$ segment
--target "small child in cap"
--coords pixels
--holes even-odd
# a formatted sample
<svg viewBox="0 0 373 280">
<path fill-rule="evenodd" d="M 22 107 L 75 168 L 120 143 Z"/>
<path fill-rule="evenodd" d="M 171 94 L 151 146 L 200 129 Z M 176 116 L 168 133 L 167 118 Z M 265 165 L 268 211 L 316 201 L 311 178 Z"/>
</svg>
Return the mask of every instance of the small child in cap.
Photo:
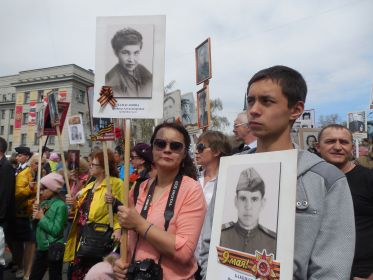
<svg viewBox="0 0 373 280">
<path fill-rule="evenodd" d="M 40 191 L 42 203 L 39 205 L 35 203 L 33 210 L 33 218 L 37 220 L 36 237 L 37 248 L 31 273 L 30 280 L 37 279 L 43 279 L 45 273 L 48 268 L 49 271 L 49 279 L 62 279 L 62 271 L 64 248 L 64 242 L 63 233 L 66 223 L 68 210 L 66 205 L 60 196 L 60 192 L 64 184 L 64 180 L 61 174 L 55 173 L 50 173 L 41 179 L 40 184 Z"/>
</svg>

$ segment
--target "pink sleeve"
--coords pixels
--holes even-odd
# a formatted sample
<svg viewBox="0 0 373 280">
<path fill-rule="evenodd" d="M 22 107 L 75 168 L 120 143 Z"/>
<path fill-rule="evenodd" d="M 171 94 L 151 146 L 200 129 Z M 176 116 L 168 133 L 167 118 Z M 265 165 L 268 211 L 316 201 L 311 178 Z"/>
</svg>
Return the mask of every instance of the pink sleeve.
<svg viewBox="0 0 373 280">
<path fill-rule="evenodd" d="M 189 178 L 186 183 L 188 184 L 184 199 L 177 216 L 176 223 L 175 255 L 174 256 L 175 260 L 184 263 L 189 262 L 193 256 L 198 240 L 203 223 L 206 211 L 206 204 L 202 190 L 202 189 L 198 182 L 197 182 Z"/>
</svg>

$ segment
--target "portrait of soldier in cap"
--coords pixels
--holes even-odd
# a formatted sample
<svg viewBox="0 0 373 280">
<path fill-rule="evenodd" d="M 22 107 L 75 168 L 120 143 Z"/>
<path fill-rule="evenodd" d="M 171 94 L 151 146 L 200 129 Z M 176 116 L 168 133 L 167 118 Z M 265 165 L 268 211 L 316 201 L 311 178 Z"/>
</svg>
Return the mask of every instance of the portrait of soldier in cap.
<svg viewBox="0 0 373 280">
<path fill-rule="evenodd" d="M 238 218 L 236 222 L 230 222 L 222 225 L 220 241 L 221 246 L 235 250 L 244 252 L 255 255 L 255 251 L 257 250 L 261 253 L 265 248 L 268 255 L 271 253 L 276 254 L 276 233 L 259 224 L 259 216 L 265 205 L 266 200 L 265 195 L 265 185 L 263 180 L 254 168 L 251 167 L 243 170 L 240 174 L 236 188 L 235 204 Z"/>
</svg>

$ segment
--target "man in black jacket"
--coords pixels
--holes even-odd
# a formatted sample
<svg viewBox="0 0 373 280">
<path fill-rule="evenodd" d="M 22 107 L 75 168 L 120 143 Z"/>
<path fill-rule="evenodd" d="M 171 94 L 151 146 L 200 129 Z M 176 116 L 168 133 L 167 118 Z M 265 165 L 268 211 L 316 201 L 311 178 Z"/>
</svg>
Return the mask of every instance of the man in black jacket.
<svg viewBox="0 0 373 280">
<path fill-rule="evenodd" d="M 0 280 L 4 279 L 3 278 L 3 268 L 4 263 L 1 263 L 4 261 L 1 249 L 5 247 L 5 239 L 1 238 L 3 236 L 3 232 L 8 238 L 10 236 L 9 232 L 9 228 L 10 224 L 9 221 L 14 220 L 15 216 L 15 207 L 15 176 L 13 167 L 7 159 L 5 155 L 7 148 L 7 142 L 0 136 L 0 176 L 1 180 L 0 184 Z"/>
</svg>

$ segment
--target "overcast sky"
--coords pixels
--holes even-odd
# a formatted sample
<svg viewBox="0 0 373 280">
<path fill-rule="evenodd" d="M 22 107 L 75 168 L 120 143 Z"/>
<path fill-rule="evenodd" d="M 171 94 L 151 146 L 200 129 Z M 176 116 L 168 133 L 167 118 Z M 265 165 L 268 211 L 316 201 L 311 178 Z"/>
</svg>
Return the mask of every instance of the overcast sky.
<svg viewBox="0 0 373 280">
<path fill-rule="evenodd" d="M 186 1 L 158 0 L 138 0 L 134 1 L 122 0 L 32 0 L 0 0 L 0 76 L 16 74 L 21 71 L 73 63 L 87 69 L 95 69 L 95 37 L 97 16 L 166 15 L 166 33 L 165 84 L 175 79 L 174 89 L 180 89 L 182 93 L 195 92 L 202 87 L 195 85 L 195 71 L 194 48 L 210 36 L 212 43 L 212 67 L 213 77 L 210 83 L 211 98 L 222 98 L 224 109 L 223 113 L 232 123 L 237 112 L 242 111 L 244 96 L 248 80 L 258 70 L 277 64 L 287 65 L 300 71 L 307 81 L 309 90 L 306 105 L 308 109 L 316 109 L 316 120 L 321 115 L 337 113 L 346 121 L 346 112 L 368 109 L 371 96 L 373 77 L 373 1 L 367 0 L 353 1 L 349 0 L 277 1 L 243 1 L 191 0 Z"/>
</svg>

